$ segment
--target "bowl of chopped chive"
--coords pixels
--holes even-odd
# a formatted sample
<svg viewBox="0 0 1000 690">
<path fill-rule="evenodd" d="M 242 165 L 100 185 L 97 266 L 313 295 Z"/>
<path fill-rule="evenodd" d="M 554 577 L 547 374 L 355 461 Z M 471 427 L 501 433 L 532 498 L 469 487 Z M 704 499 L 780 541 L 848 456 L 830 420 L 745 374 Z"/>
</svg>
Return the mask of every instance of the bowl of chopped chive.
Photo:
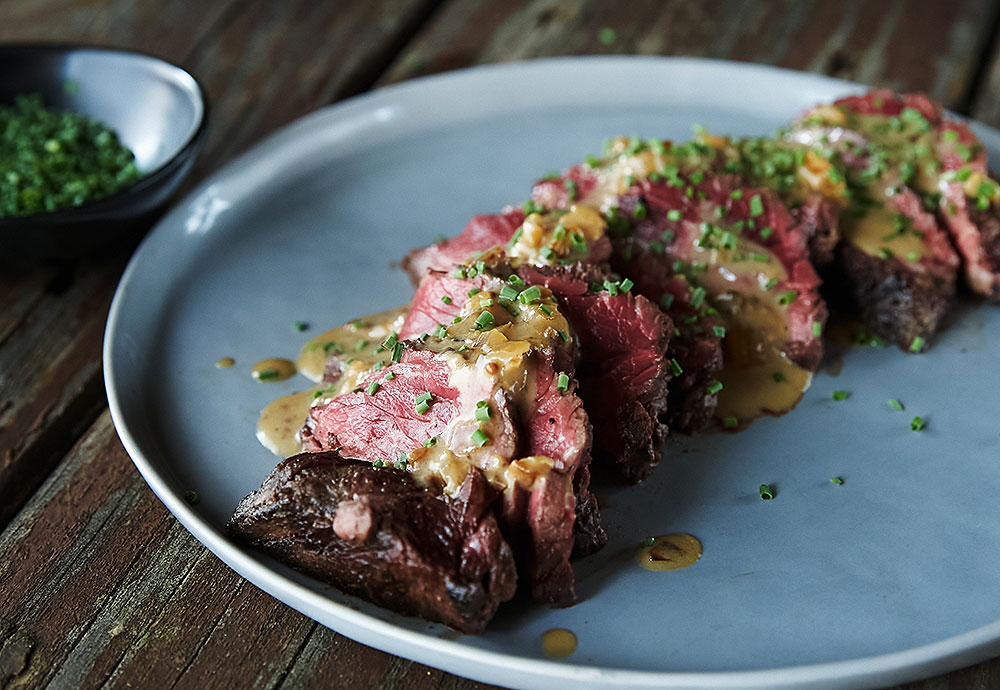
<svg viewBox="0 0 1000 690">
<path fill-rule="evenodd" d="M 0 242 L 3 258 L 26 255 L 54 258 L 72 258 L 104 246 L 128 232 L 148 228 L 153 218 L 177 190 L 194 163 L 207 123 L 207 102 L 202 87 L 188 71 L 152 56 L 102 47 L 53 44 L 0 44 Z"/>
</svg>

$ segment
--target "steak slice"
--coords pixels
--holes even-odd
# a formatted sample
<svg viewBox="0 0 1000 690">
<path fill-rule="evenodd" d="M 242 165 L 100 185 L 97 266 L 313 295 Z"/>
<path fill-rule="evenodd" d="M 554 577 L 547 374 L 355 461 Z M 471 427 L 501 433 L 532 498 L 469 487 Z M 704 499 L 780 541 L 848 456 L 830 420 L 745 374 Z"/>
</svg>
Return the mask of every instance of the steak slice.
<svg viewBox="0 0 1000 690">
<path fill-rule="evenodd" d="M 668 432 L 666 418 L 670 372 L 666 357 L 672 326 L 671 320 L 644 296 L 621 290 L 619 281 L 611 281 L 608 272 L 597 267 L 577 264 L 573 266 L 550 268 L 520 267 L 517 272 L 528 284 L 544 284 L 558 297 L 561 309 L 573 326 L 580 343 L 581 362 L 578 368 L 581 394 L 594 426 L 597 458 L 632 483 L 645 479 L 660 461 L 662 446 Z M 593 292 L 592 285 L 602 289 Z"/>
<path fill-rule="evenodd" d="M 456 489 L 470 465 L 482 470 L 491 484 L 505 492 L 499 511 L 501 524 L 518 557 L 520 569 L 535 598 L 554 606 L 567 606 L 575 600 L 573 571 L 568 561 L 578 537 L 574 534 L 575 491 L 586 492 L 586 475 L 575 476 L 590 463 L 590 425 L 571 380 L 572 370 L 556 370 L 557 363 L 571 364 L 572 358 L 561 348 L 544 344 L 558 335 L 546 333 L 550 322 L 562 330 L 569 327 L 555 309 L 545 315 L 541 302 L 523 305 L 516 319 L 482 289 L 473 300 L 464 292 L 468 315 L 449 332 L 443 326 L 422 341 L 406 341 L 399 360 L 360 378 L 357 388 L 312 408 L 303 436 L 306 449 L 338 449 L 342 454 L 380 465 L 408 468 L 422 484 L 440 485 L 448 495 Z M 496 314 L 490 328 L 466 330 L 483 313 Z M 542 329 L 540 339 L 530 343 L 529 327 Z M 459 282 L 485 285 L 485 274 Z M 416 319 L 427 312 L 419 308 L 411 311 Z M 406 321 L 401 332 L 410 332 Z"/>
<path fill-rule="evenodd" d="M 575 351 L 575 340 L 568 338 L 562 346 L 542 354 L 552 364 L 536 370 L 536 389 L 547 394 L 537 400 L 535 407 L 524 412 L 519 419 L 524 422 L 527 441 L 518 451 L 521 455 L 544 455 L 558 460 L 560 468 L 574 468 L 573 485 L 576 498 L 575 542 L 574 553 L 579 556 L 592 553 L 604 546 L 608 538 L 600 525 L 599 508 L 596 499 L 589 490 L 590 435 L 588 418 L 575 395 L 556 396 L 544 385 L 551 382 L 548 371 L 572 372 Z M 413 338 L 420 334 L 433 331 L 443 324 L 450 324 L 474 295 L 498 295 L 503 287 L 512 288 L 512 284 L 488 272 L 477 273 L 473 278 L 460 278 L 450 273 L 431 271 L 417 290 L 409 312 L 399 334 L 402 338 Z M 553 409 L 574 409 L 573 414 L 563 414 L 553 417 L 547 414 L 547 404 L 561 402 Z M 490 269 L 493 273 L 510 274 L 512 270 L 498 266 Z"/>
<path fill-rule="evenodd" d="M 431 270 L 444 271 L 466 262 L 475 255 L 493 246 L 506 245 L 525 218 L 525 214 L 519 209 L 506 209 L 503 213 L 478 215 L 473 217 L 459 236 L 443 240 L 428 247 L 417 248 L 409 252 L 402 263 L 414 286 L 418 285 L 426 274 Z"/>
<path fill-rule="evenodd" d="M 690 426 L 705 418 L 701 411 L 712 407 L 706 395 L 721 392 L 715 415 L 727 426 L 735 426 L 762 414 L 783 414 L 797 403 L 822 355 L 821 332 L 826 319 L 826 306 L 818 292 L 820 282 L 808 258 L 808 241 L 782 203 L 771 190 L 742 187 L 735 176 L 679 172 L 667 179 L 643 179 L 618 200 L 618 213 L 629 225 L 615 238 L 615 269 L 635 273 L 637 288 L 667 308 L 676 326 L 674 340 L 689 347 L 682 354 L 693 366 L 717 367 L 718 361 L 712 338 L 723 335 L 724 365 L 715 381 L 703 370 L 687 381 L 686 398 L 677 415 Z M 688 370 L 677 357 L 673 372 L 680 378 Z"/>
<path fill-rule="evenodd" d="M 852 191 L 852 206 L 842 217 L 839 271 L 855 299 L 867 328 L 879 337 L 894 343 L 907 351 L 920 352 L 936 330 L 954 295 L 960 260 L 949 240 L 949 231 L 961 248 L 964 243 L 970 255 L 983 246 L 982 236 L 971 220 L 959 176 L 969 178 L 974 173 L 959 157 L 959 150 L 985 173 L 985 157 L 975 152 L 973 142 L 962 143 L 964 127 L 943 121 L 940 108 L 921 94 L 894 95 L 891 91 L 874 90 L 862 96 L 853 96 L 808 110 L 788 129 L 787 137 L 819 149 L 836 151 L 845 164 L 846 180 Z M 967 277 L 977 272 L 966 259 Z M 893 298 L 888 292 L 892 288 L 900 293 Z"/>
<path fill-rule="evenodd" d="M 295 455 L 281 462 L 257 490 L 242 500 L 229 523 L 229 531 L 239 541 L 264 550 L 275 558 L 354 595 L 399 612 L 446 624 L 464 633 L 481 633 L 501 603 L 512 598 L 516 588 L 516 573 L 512 551 L 502 536 L 490 507 L 497 496 L 479 470 L 470 470 L 456 493 L 450 496 L 419 486 L 408 472 L 389 468 L 377 469 L 367 463 L 345 459 L 333 451 Z"/>
</svg>

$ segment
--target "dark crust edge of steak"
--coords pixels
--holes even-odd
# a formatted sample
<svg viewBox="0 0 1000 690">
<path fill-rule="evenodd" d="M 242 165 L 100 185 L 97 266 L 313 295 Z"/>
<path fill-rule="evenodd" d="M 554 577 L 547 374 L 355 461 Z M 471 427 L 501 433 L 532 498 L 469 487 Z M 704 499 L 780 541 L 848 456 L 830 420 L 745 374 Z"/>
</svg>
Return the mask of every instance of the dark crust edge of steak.
<svg viewBox="0 0 1000 690">
<path fill-rule="evenodd" d="M 490 509 L 497 496 L 480 472 L 471 472 L 454 498 L 421 488 L 407 472 L 388 468 L 376 469 L 367 463 L 341 458 L 337 453 L 329 451 L 296 455 L 281 462 L 256 490 L 241 501 L 227 527 L 238 542 L 262 549 L 279 560 L 352 594 L 394 611 L 439 622 L 472 635 L 483 631 L 501 603 L 514 597 L 517 579 L 513 555 Z M 346 504 L 345 517 L 338 524 L 337 511 Z"/>
<path fill-rule="evenodd" d="M 970 221 L 978 228 L 983 249 L 991 270 L 994 274 L 992 294 L 983 296 L 994 302 L 1000 302 L 1000 276 L 1000 253 L 1000 208 L 993 202 L 988 210 L 982 210 L 973 205 L 969 205 L 969 211 Z"/>
<path fill-rule="evenodd" d="M 845 243 L 839 249 L 839 269 L 844 283 L 848 285 L 866 328 L 876 335 L 908 352 L 917 337 L 929 340 L 952 303 L 955 293 L 955 282 L 942 277 L 910 270 L 899 260 L 885 260 L 870 255 L 858 248 Z"/>
<path fill-rule="evenodd" d="M 839 204 L 818 194 L 807 195 L 801 206 L 796 207 L 788 206 L 789 212 L 798 223 L 802 231 L 808 237 L 809 258 L 813 265 L 818 269 L 832 263 L 836 257 L 836 249 L 840 241 L 839 224 L 841 209 Z"/>
</svg>

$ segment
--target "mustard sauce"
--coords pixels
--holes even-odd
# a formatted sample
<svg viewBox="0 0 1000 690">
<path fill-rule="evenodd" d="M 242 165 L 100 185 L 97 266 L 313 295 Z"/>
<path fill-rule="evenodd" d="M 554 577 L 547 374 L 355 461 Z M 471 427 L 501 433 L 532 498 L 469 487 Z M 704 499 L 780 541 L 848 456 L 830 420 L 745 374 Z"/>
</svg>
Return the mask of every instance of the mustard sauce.
<svg viewBox="0 0 1000 690">
<path fill-rule="evenodd" d="M 541 637 L 544 654 L 548 657 L 553 658 L 564 658 L 570 656 L 576 651 L 577 645 L 577 637 L 573 632 L 567 629 L 559 628 L 552 628 L 544 632 Z"/>
<path fill-rule="evenodd" d="M 252 368 L 251 372 L 254 379 L 260 381 L 282 381 L 288 379 L 296 373 L 296 368 L 295 363 L 287 359 L 281 358 L 268 358 L 255 363 Z"/>
<path fill-rule="evenodd" d="M 779 306 L 769 300 L 736 294 L 718 296 L 715 303 L 726 326 L 726 336 L 723 340 L 724 354 L 724 367 L 718 378 L 724 386 L 720 392 L 715 416 L 720 419 L 735 418 L 741 422 L 765 415 L 780 415 L 794 408 L 812 381 L 812 373 L 797 366 L 786 357 L 781 348 L 788 338 L 787 326 Z"/>
<path fill-rule="evenodd" d="M 304 424 L 318 386 L 308 390 L 282 397 L 268 404 L 260 414 L 256 435 L 261 444 L 277 455 L 287 457 L 301 452 L 302 448 L 298 433 Z"/>
<path fill-rule="evenodd" d="M 235 363 L 235 359 L 231 357 L 223 357 L 218 360 L 215 364 L 216 367 L 221 369 L 233 367 Z"/>
<path fill-rule="evenodd" d="M 634 555 L 639 565 L 647 570 L 658 571 L 676 570 L 688 567 L 696 563 L 702 555 L 702 545 L 698 539 L 689 534 L 683 533 L 673 533 L 654 537 L 652 543 L 641 545 Z"/>
<path fill-rule="evenodd" d="M 391 353 L 382 350 L 377 354 L 372 354 L 391 332 L 398 332 L 409 309 L 409 304 L 396 308 L 376 313 L 322 333 L 309 340 L 303 347 L 296 361 L 299 372 L 314 382 L 321 382 L 326 364 L 331 354 L 338 353 L 371 366 L 378 361 L 385 361 Z"/>
</svg>

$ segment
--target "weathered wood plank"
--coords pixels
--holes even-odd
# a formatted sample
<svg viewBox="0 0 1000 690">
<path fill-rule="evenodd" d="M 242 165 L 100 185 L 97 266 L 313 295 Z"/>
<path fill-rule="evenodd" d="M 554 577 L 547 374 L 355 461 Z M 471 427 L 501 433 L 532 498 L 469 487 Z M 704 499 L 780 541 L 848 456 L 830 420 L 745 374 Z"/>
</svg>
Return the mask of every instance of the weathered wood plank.
<svg viewBox="0 0 1000 690">
<path fill-rule="evenodd" d="M 700 2 L 639 0 L 630 3 L 627 13 L 618 5 L 589 0 L 523 0 L 498 4 L 489 0 L 464 0 L 451 3 L 433 18 L 381 80 L 386 83 L 463 66 L 558 55 L 626 53 L 699 56 L 753 61 L 812 71 L 903 90 L 923 90 L 950 106 L 961 105 L 988 38 L 986 28 L 998 9 L 990 0 L 969 0 L 945 3 L 896 1 L 873 3 L 862 0 L 806 1 L 787 0 L 747 3 L 730 0 L 704 0 Z M 613 30 L 614 40 L 602 42 L 602 29 Z"/>
</svg>

